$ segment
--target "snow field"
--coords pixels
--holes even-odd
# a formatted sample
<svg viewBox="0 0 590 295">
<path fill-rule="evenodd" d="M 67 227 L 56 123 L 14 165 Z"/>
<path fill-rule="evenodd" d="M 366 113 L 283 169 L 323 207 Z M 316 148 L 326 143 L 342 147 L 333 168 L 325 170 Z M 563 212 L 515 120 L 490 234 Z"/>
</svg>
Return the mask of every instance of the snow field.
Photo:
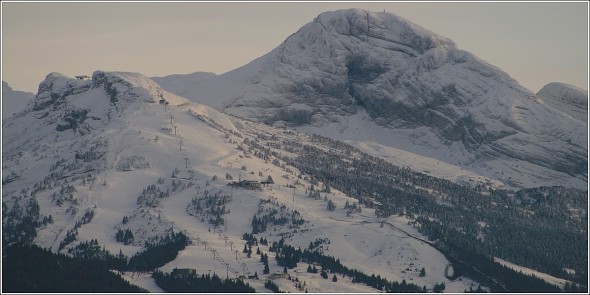
<svg viewBox="0 0 590 295">
<path fill-rule="evenodd" d="M 187 231 L 194 244 L 181 251 L 178 258 L 161 268 L 162 271 L 170 271 L 175 268 L 195 268 L 198 274 L 214 272 L 222 277 L 229 273 L 230 278 L 257 272 L 260 278 L 259 282 L 246 279 L 253 287 L 263 286 L 264 279 L 268 276 L 262 275 L 263 266 L 258 255 L 254 254 L 248 258 L 242 250 L 245 243 L 242 239 L 242 234 L 251 231 L 251 221 L 258 208 L 261 199 L 271 198 L 287 206 L 289 210 L 297 210 L 306 221 L 303 227 L 306 231 L 299 229 L 297 233 L 282 227 L 270 227 L 267 231 L 255 236 L 267 238 L 271 243 L 280 239 L 279 233 L 288 234 L 286 243 L 298 247 L 305 248 L 316 238 L 327 238 L 331 241 L 324 253 L 340 259 L 342 263 L 350 268 L 356 268 L 368 274 L 376 273 L 393 280 L 411 282 L 431 288 L 435 283 L 446 282 L 448 291 L 462 291 L 468 288 L 470 282 L 464 281 L 449 282 L 444 276 L 444 270 L 448 262 L 444 256 L 429 246 L 408 237 L 404 233 L 388 228 L 379 228 L 373 210 L 364 207 L 362 213 L 347 217 L 343 206 L 346 201 L 352 203 L 357 201 L 336 191 L 327 195 L 338 207 L 334 212 L 328 212 L 324 200 L 312 200 L 305 195 L 305 189 L 300 186 L 296 187 L 293 201 L 293 189 L 285 186 L 295 183 L 297 172 L 293 167 L 293 174 L 287 173 L 278 167 L 254 157 L 243 156 L 236 150 L 216 162 L 221 170 L 216 181 L 210 181 L 210 190 L 232 195 L 234 199 L 225 206 L 231 211 L 223 216 L 227 221 L 227 227 L 220 226 L 221 234 L 214 232 L 214 228 L 200 221 L 184 212 L 191 197 L 190 192 L 186 191 L 162 201 L 160 208 L 163 214 L 170 217 L 176 227 Z M 369 287 L 357 284 L 348 284 L 346 279 L 340 280 L 338 284 L 332 284 L 331 277 L 327 280 L 304 272 L 308 264 L 300 263 L 295 272 L 300 281 L 304 278 L 308 278 L 308 290 L 314 292 L 332 291 L 337 292 L 374 292 Z M 224 171 L 230 173 L 235 179 L 241 174 L 242 179 L 264 179 L 270 174 L 276 183 L 272 187 L 263 188 L 261 192 L 242 189 L 234 189 L 224 186 L 228 181 L 222 179 Z M 294 283 L 286 279 L 277 279 L 276 282 L 283 291 L 295 291 Z M 269 261 L 271 273 L 282 273 L 282 267 L 278 266 L 274 260 L 274 255 L 270 254 Z M 391 221 L 402 227 L 407 220 L 392 217 Z M 418 277 L 419 270 L 423 265 L 427 270 L 427 276 L 423 278 Z M 268 246 L 258 245 L 261 251 L 268 254 Z M 305 181 L 299 180 L 305 187 L 310 185 Z M 263 172 L 263 177 L 258 177 L 258 172 Z M 242 165 L 247 167 L 246 171 L 241 170 Z M 204 243 L 207 242 L 207 251 Z M 281 176 L 286 175 L 289 179 Z"/>
</svg>

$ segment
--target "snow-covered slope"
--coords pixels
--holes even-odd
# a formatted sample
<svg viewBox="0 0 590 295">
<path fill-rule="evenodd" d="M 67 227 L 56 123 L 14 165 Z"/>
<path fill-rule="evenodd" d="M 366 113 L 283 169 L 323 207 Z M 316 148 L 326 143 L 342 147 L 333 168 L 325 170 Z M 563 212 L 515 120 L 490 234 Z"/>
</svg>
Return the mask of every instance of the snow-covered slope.
<svg viewBox="0 0 590 295">
<path fill-rule="evenodd" d="M 230 114 L 279 126 L 285 122 L 337 138 L 354 140 L 358 136 L 375 133 L 368 129 L 361 129 L 352 133 L 333 134 L 327 131 L 340 127 L 355 129 L 349 122 L 366 112 L 373 126 L 386 128 L 387 132 L 364 140 L 407 151 L 465 168 L 483 176 L 499 180 L 512 187 L 559 184 L 578 187 L 587 187 L 587 125 L 547 105 L 504 72 L 456 46 L 452 41 L 389 13 L 350 9 L 323 13 L 292 35 L 273 51 L 236 70 L 208 79 L 191 88 L 186 94 L 191 100 L 209 105 Z M 432 149 L 449 151 L 431 153 Z"/>
<path fill-rule="evenodd" d="M 309 140 L 308 136 L 237 119 L 162 90 L 156 83 L 140 74 L 96 71 L 90 80 L 75 80 L 57 73 L 49 74 L 39 87 L 39 92 L 23 111 L 8 119 L 3 126 L 3 226 L 5 239 L 23 238 L 14 228 L 29 228 L 23 221 L 23 212 L 29 212 L 28 219 L 40 222 L 33 242 L 54 251 L 69 252 L 81 242 L 95 239 L 110 252 L 132 255 L 144 247 L 146 242 L 156 242 L 171 232 L 185 231 L 192 243 L 177 258 L 159 269 L 170 272 L 174 267 L 195 268 L 199 274 L 214 272 L 232 277 L 257 272 L 261 280 L 246 279 L 258 291 L 265 291 L 263 269 L 258 256 L 248 257 L 240 251 L 244 244 L 242 234 L 252 231 L 251 221 L 255 214 L 274 210 L 286 216 L 298 216 L 305 221 L 299 227 L 271 226 L 257 237 L 266 237 L 271 243 L 283 237 L 291 245 L 304 248 L 319 239 L 324 253 L 339 258 L 343 264 L 370 274 L 374 273 L 391 280 L 411 282 L 430 289 L 436 283 L 445 282 L 447 291 L 459 292 L 469 288 L 473 282 L 467 278 L 451 281 L 444 276 L 448 262 L 445 256 L 427 244 L 408 235 L 426 239 L 402 216 L 389 217 L 382 227 L 373 209 L 362 206 L 362 211 L 350 213 L 343 205 L 358 201 L 335 190 L 321 195 L 333 201 L 338 209 L 328 212 L 325 200 L 308 197 L 309 181 L 298 177 L 299 171 L 286 163 L 280 163 L 272 154 L 285 153 L 275 147 L 286 140 L 302 142 Z M 375 292 L 373 288 L 339 277 L 338 284 L 306 272 L 306 264 L 302 263 L 289 274 L 305 282 L 309 292 Z M 257 190 L 227 187 L 227 178 L 265 180 L 269 175 L 274 179 L 274 185 Z M 224 225 L 212 226 L 206 212 L 211 213 L 210 203 L 218 204 L 224 199 Z M 131 279 L 155 292 L 161 291 L 146 274 L 133 274 Z M 274 280 L 282 290 L 296 292 L 295 283 L 287 278 Z M 118 230 L 133 232 L 133 238 L 126 243 L 116 240 Z M 282 267 L 270 260 L 271 273 L 282 273 Z M 260 150 L 246 148 L 245 142 L 260 143 Z M 254 154 L 264 150 L 269 156 L 265 158 Z M 269 253 L 268 246 L 259 245 L 262 252 Z M 422 267 L 426 268 L 426 276 L 418 276 Z"/>
<path fill-rule="evenodd" d="M 217 75 L 209 72 L 197 72 L 190 74 L 175 74 L 162 77 L 151 77 L 152 80 L 159 84 L 162 88 L 166 89 L 170 89 L 171 92 L 177 95 L 185 97 L 190 97 L 186 96 L 193 92 L 195 87 L 200 83 Z"/>
<path fill-rule="evenodd" d="M 5 81 L 2 81 L 2 117 L 3 119 L 7 118 L 11 116 L 15 113 L 23 109 L 25 105 L 29 102 L 34 98 L 34 94 L 26 92 L 13 90 Z"/>
<path fill-rule="evenodd" d="M 49 74 L 41 84 L 35 100 L 27 105 L 24 111 L 6 121 L 3 127 L 3 196 L 12 196 L 23 188 L 30 189 L 47 215 L 53 215 L 56 222 L 41 231 L 35 241 L 41 245 L 57 250 L 68 231 L 73 230 L 74 224 L 82 219 L 86 212 L 95 211 L 96 219 L 103 220 L 91 234 L 111 238 L 109 230 L 119 221 L 111 218 L 122 213 L 122 208 L 134 209 L 138 194 L 132 197 L 126 194 L 136 194 L 135 189 L 141 191 L 159 175 L 169 174 L 184 161 L 180 154 L 176 162 L 168 155 L 182 145 L 182 139 L 177 135 L 181 133 L 188 138 L 192 133 L 187 125 L 185 130 L 179 129 L 172 114 L 167 112 L 168 108 L 181 108 L 180 114 L 191 119 L 190 123 L 213 125 L 230 130 L 236 129 L 226 116 L 208 107 L 192 104 L 185 99 L 164 91 L 154 82 L 139 74 L 131 73 L 107 73 L 97 70 L 90 81 L 72 79 L 57 73 Z M 211 148 L 213 155 L 202 152 L 199 156 L 215 158 L 215 151 Z M 151 150 L 158 150 L 157 156 L 150 157 Z M 133 189 L 127 186 L 133 182 Z M 106 190 L 110 186 L 115 190 Z M 194 142 L 201 142 L 198 137 Z M 163 146 L 163 141 L 169 144 Z"/>
<path fill-rule="evenodd" d="M 576 87 L 568 84 L 554 82 L 546 85 L 537 93 L 537 95 L 543 103 L 576 119 L 588 123 L 588 91 Z"/>
</svg>

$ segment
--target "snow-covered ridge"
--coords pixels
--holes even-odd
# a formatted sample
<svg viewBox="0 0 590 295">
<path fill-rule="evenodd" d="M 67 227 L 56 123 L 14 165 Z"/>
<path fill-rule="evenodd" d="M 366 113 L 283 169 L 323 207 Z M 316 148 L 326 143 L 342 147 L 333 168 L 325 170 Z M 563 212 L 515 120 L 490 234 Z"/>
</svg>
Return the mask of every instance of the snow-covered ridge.
<svg viewBox="0 0 590 295">
<path fill-rule="evenodd" d="M 546 85 L 536 94 L 542 101 L 542 102 L 559 111 L 563 112 L 572 117 L 585 122 L 588 122 L 588 91 L 568 84 L 562 83 L 554 82 Z"/>
<path fill-rule="evenodd" d="M 84 135 L 95 130 L 103 129 L 114 121 L 120 121 L 120 117 L 129 112 L 140 111 L 146 108 L 146 104 L 159 104 L 164 108 L 168 106 L 180 106 L 195 117 L 195 118 L 228 130 L 236 130 L 227 116 L 207 106 L 195 104 L 184 98 L 170 93 L 164 90 L 155 82 L 139 73 L 94 71 L 91 79 L 76 79 L 57 73 L 51 73 L 39 84 L 39 92 L 31 102 L 17 115 L 4 123 L 3 132 L 4 141 L 3 156 L 9 155 L 13 152 L 19 153 L 18 147 L 26 144 L 33 140 L 37 142 L 41 140 L 25 136 L 35 129 L 40 137 L 69 137 L 79 135 Z"/>
<path fill-rule="evenodd" d="M 110 115 L 111 108 L 120 112 L 123 108 L 132 106 L 137 107 L 139 103 L 157 103 L 171 105 L 183 105 L 198 113 L 206 117 L 216 116 L 218 120 L 223 120 L 217 111 L 205 106 L 195 104 L 182 97 L 167 92 L 152 80 L 139 73 L 125 72 L 113 72 L 95 71 L 90 80 L 75 79 L 56 73 L 49 74 L 44 81 L 40 83 L 39 92 L 36 96 L 33 108 L 35 110 L 41 110 L 51 105 L 62 105 L 82 109 L 92 112 L 106 112 L 101 115 Z M 80 95 L 88 91 L 98 91 L 109 99 L 98 99 L 94 96 Z M 222 123 L 230 128 L 231 122 L 226 120 Z"/>
<path fill-rule="evenodd" d="M 365 36 L 375 38 L 403 46 L 407 46 L 411 50 L 413 50 L 415 55 L 421 54 L 430 49 L 440 46 L 444 46 L 455 47 L 455 43 L 451 40 L 412 23 L 404 18 L 384 12 L 374 12 L 358 9 L 348 9 L 322 13 L 313 22 L 318 22 L 328 31 L 333 31 L 339 34 L 355 36 L 361 38 Z"/>
</svg>

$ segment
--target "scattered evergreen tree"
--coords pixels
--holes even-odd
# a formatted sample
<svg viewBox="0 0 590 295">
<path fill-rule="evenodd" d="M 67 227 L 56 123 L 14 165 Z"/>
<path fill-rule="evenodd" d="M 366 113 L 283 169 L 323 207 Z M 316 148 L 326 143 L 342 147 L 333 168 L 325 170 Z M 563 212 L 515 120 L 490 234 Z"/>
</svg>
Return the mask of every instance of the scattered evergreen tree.
<svg viewBox="0 0 590 295">
<path fill-rule="evenodd" d="M 264 265 L 263 274 L 269 274 L 270 272 L 269 266 L 267 261 L 265 261 Z"/>
<path fill-rule="evenodd" d="M 116 241 L 124 243 L 126 245 L 132 244 L 134 240 L 134 236 L 131 230 L 129 229 L 124 229 L 126 230 L 119 229 L 116 234 L 115 237 L 115 239 Z"/>
<path fill-rule="evenodd" d="M 474 290 L 471 286 L 468 290 L 463 291 L 466 293 L 487 293 L 487 291 L 481 288 L 481 285 L 477 285 L 479 286 L 475 289 Z M 565 294 L 566 293 L 570 293 L 568 291 L 564 289 Z"/>
<path fill-rule="evenodd" d="M 434 285 L 433 290 L 434 293 L 440 293 L 445 290 L 445 286 L 444 282 L 439 284 L 438 283 Z"/>
<path fill-rule="evenodd" d="M 270 280 L 266 280 L 264 285 L 265 287 L 266 288 L 274 292 L 275 293 L 282 293 L 276 284 Z"/>
<path fill-rule="evenodd" d="M 336 209 L 336 205 L 331 201 L 333 200 L 329 200 L 327 205 L 327 209 L 330 211 L 334 211 Z"/>
</svg>

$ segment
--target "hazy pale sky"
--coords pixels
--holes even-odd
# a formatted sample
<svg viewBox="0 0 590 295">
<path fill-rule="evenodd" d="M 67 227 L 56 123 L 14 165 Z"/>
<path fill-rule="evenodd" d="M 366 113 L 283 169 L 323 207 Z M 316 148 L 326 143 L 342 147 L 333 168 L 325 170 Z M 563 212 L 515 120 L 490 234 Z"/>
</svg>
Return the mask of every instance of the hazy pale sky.
<svg viewBox="0 0 590 295">
<path fill-rule="evenodd" d="M 94 70 L 139 72 L 147 76 L 161 76 L 205 71 L 220 74 L 241 66 L 277 47 L 289 36 L 322 12 L 353 7 L 376 11 L 387 11 L 403 17 L 438 34 L 453 39 L 459 48 L 470 52 L 505 71 L 534 93 L 549 82 L 562 82 L 588 90 L 588 2 L 524 3 L 362 3 L 148 3 L 2 3 L 2 79 L 14 89 L 36 93 L 39 84 L 49 72 L 57 72 L 67 75 L 92 74 Z"/>
</svg>

